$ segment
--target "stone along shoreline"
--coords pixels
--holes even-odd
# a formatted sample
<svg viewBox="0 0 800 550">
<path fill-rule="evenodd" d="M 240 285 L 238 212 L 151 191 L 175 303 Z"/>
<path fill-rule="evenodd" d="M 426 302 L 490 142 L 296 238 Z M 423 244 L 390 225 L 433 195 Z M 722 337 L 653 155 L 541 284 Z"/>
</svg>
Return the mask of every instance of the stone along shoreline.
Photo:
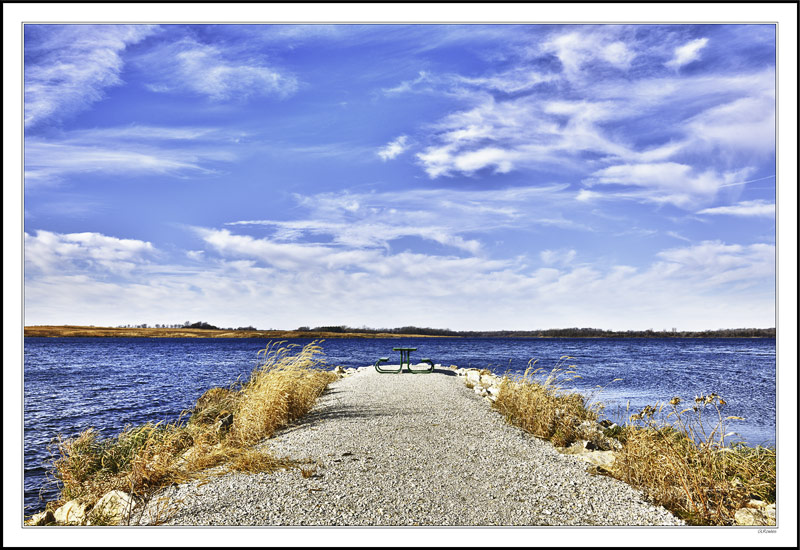
<svg viewBox="0 0 800 550">
<path fill-rule="evenodd" d="M 684 523 L 664 509 L 647 503 L 640 492 L 617 480 L 588 472 L 594 466 L 578 456 L 561 453 L 554 447 L 509 424 L 455 371 L 437 366 L 434 374 L 378 374 L 372 366 L 353 370 L 331 385 L 308 415 L 261 444 L 276 456 L 309 461 L 305 474 L 297 468 L 271 473 L 229 473 L 167 489 L 143 511 L 134 511 L 133 522 L 147 525 L 171 509 L 165 525 L 264 526 L 509 526 L 680 525 Z"/>
</svg>

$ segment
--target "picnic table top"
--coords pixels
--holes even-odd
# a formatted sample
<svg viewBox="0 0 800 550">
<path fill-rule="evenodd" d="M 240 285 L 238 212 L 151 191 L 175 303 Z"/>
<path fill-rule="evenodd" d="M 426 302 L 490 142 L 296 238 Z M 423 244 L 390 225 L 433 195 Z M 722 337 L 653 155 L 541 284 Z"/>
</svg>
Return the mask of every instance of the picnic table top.
<svg viewBox="0 0 800 550">
<path fill-rule="evenodd" d="M 416 351 L 417 349 L 418 348 L 402 347 L 396 347 L 392 349 L 394 350 L 392 351 Z"/>
</svg>

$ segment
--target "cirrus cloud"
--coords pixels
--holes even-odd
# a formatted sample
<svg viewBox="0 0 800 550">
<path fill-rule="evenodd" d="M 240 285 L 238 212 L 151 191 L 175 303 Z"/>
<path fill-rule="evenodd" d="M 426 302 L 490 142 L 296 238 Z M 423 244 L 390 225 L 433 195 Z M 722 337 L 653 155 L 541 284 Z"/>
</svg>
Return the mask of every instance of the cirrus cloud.
<svg viewBox="0 0 800 550">
<path fill-rule="evenodd" d="M 149 25 L 72 25 L 50 26 L 29 25 L 25 27 L 26 48 L 24 81 L 25 97 L 25 127 L 32 127 L 45 120 L 61 118 L 87 108 L 104 97 L 106 88 L 123 84 L 119 76 L 124 66 L 122 55 L 128 46 L 138 43 L 155 32 L 157 27 Z"/>
</svg>

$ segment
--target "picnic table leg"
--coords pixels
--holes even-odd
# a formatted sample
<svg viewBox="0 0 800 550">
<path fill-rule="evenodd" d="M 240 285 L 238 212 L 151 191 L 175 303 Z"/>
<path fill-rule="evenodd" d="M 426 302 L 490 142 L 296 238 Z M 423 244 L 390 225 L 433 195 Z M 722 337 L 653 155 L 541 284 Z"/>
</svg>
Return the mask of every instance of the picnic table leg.
<svg viewBox="0 0 800 550">
<path fill-rule="evenodd" d="M 400 363 L 400 367 L 401 371 L 403 367 L 405 364 L 410 372 L 410 351 L 408 350 L 400 350 L 401 358 Z"/>
<path fill-rule="evenodd" d="M 422 363 L 428 363 L 430 367 L 415 370 L 411 368 L 410 363 L 408 369 L 410 373 L 416 374 L 429 373 L 433 372 L 434 368 L 434 364 L 432 360 L 426 358 L 419 361 Z"/>
<path fill-rule="evenodd" d="M 384 362 L 388 362 L 390 360 L 385 357 L 383 358 L 379 358 L 374 365 L 375 368 L 378 373 L 391 373 L 396 374 L 401 372 L 402 368 L 402 363 L 399 369 L 390 369 L 380 368 L 380 364 Z"/>
</svg>

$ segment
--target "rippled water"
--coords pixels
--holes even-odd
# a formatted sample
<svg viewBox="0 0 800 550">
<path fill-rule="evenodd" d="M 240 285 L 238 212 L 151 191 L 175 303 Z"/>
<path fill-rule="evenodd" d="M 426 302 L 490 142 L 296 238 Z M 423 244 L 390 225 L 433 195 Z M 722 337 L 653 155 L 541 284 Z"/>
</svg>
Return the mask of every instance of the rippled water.
<svg viewBox="0 0 800 550">
<path fill-rule="evenodd" d="M 579 391 L 588 392 L 604 387 L 596 398 L 606 404 L 606 415 L 612 418 L 629 404 L 632 410 L 676 395 L 688 400 L 700 393 L 717 392 L 729 403 L 726 413 L 746 418 L 732 427 L 750 444 L 775 444 L 775 339 L 539 339 L 413 338 L 405 339 L 333 339 L 322 343 L 327 364 L 357 367 L 372 364 L 378 356 L 388 356 L 399 363 L 399 352 L 391 352 L 392 347 L 407 346 L 419 348 L 412 358 L 428 357 L 441 364 L 492 369 L 496 373 L 522 373 L 531 360 L 538 360 L 535 366 L 551 370 L 565 354 L 582 377 L 570 383 Z M 24 478 L 26 514 L 37 511 L 58 495 L 54 487 L 48 487 L 40 501 L 39 490 L 45 483 L 49 445 L 58 433 L 69 438 L 92 426 L 106 436 L 114 436 L 128 424 L 174 420 L 210 387 L 225 386 L 250 373 L 258 361 L 257 352 L 268 344 L 267 340 L 240 339 L 40 338 L 24 339 Z M 301 346 L 311 340 L 292 340 Z"/>
</svg>

